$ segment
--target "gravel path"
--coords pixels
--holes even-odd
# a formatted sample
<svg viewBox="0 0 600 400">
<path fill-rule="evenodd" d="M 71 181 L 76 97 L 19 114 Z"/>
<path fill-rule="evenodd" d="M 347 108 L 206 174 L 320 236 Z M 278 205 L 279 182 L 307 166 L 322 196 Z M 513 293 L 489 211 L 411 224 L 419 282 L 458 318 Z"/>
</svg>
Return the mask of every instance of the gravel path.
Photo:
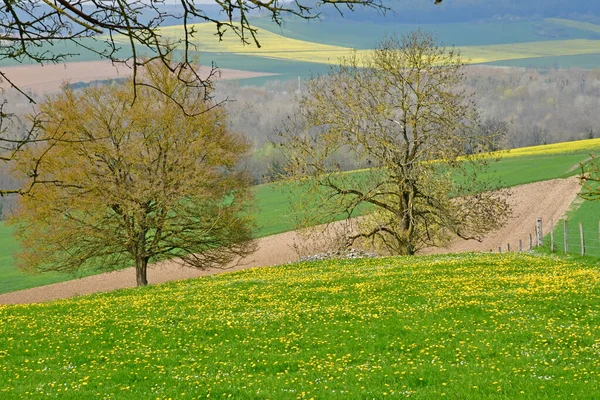
<svg viewBox="0 0 600 400">
<path fill-rule="evenodd" d="M 513 215 L 504 228 L 490 234 L 482 242 L 468 241 L 458 241 L 443 249 L 429 249 L 423 253 L 427 254 L 470 251 L 496 251 L 500 245 L 504 249 L 509 242 L 512 249 L 516 249 L 520 238 L 526 247 L 529 243 L 529 234 L 534 232 L 535 220 L 541 216 L 546 223 L 552 218 L 556 221 L 563 215 L 576 197 L 580 187 L 576 178 L 569 178 L 534 183 L 513 188 L 510 200 L 513 206 Z M 185 279 L 254 267 L 275 265 L 297 260 L 299 255 L 295 247 L 302 237 L 295 232 L 288 232 L 257 240 L 258 250 L 253 254 L 240 262 L 225 269 L 216 269 L 200 270 L 184 267 L 174 261 L 166 261 L 149 266 L 148 279 L 150 284 L 156 284 L 167 281 Z M 132 267 L 122 270 L 0 295 L 0 304 L 12 304 L 41 302 L 98 292 L 103 292 L 135 286 L 135 272 Z"/>
</svg>

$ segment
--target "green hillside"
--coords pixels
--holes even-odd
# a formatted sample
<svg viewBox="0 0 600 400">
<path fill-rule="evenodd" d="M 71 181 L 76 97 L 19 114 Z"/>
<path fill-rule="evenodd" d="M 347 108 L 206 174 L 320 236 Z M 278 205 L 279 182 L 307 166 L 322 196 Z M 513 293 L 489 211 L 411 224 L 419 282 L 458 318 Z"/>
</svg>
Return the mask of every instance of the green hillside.
<svg viewBox="0 0 600 400">
<path fill-rule="evenodd" d="M 554 221 L 554 250 L 558 253 L 563 253 L 565 248 L 564 244 L 567 243 L 568 252 L 574 254 L 581 254 L 580 222 L 581 223 L 585 239 L 584 248 L 584 252 L 586 256 L 591 256 L 600 258 L 600 202 L 584 201 L 577 199 L 567 213 L 566 217 L 567 223 L 567 236 L 565 241 L 565 233 L 564 218 L 558 221 Z M 549 232 L 550 224 L 544 230 L 545 235 L 543 245 L 546 250 L 550 252 L 551 242 L 551 238 Z M 550 220 L 545 222 L 549 224 Z"/>
<path fill-rule="evenodd" d="M 475 63 L 488 63 L 494 65 L 542 68 L 565 67 L 595 68 L 600 66 L 599 58 L 600 37 L 596 30 L 600 30 L 600 26 L 563 19 L 545 19 L 518 21 L 455 23 L 414 25 L 389 23 L 351 22 L 341 20 L 307 21 L 295 19 L 285 21 L 280 27 L 266 19 L 258 18 L 252 22 L 259 28 L 258 37 L 262 47 L 258 49 L 253 46 L 240 46 L 238 39 L 230 35 L 223 43 L 215 41 L 212 34 L 213 28 L 207 24 L 196 25 L 200 51 L 208 51 L 219 66 L 230 68 L 240 68 L 245 57 L 254 57 L 250 63 L 253 69 L 262 65 L 265 71 L 281 73 L 285 76 L 306 76 L 327 71 L 326 64 L 337 62 L 338 58 L 347 54 L 350 49 L 366 50 L 374 48 L 384 35 L 402 34 L 418 29 L 434 32 L 442 45 L 459 47 L 465 57 Z M 169 27 L 164 33 L 178 38 L 177 27 Z M 231 63 L 227 56 L 243 57 Z M 277 62 L 277 66 L 270 65 Z"/>
<path fill-rule="evenodd" d="M 500 187 L 509 187 L 539 181 L 576 175 L 578 171 L 577 166 L 589 157 L 590 152 L 598 153 L 600 149 L 600 138 L 573 142 L 516 149 L 504 154 L 504 158 L 497 162 L 489 172 Z M 257 226 L 255 235 L 257 238 L 293 230 L 296 211 L 290 201 L 292 197 L 297 196 L 297 190 L 288 185 L 279 183 L 254 186 L 256 205 L 255 217 Z M 0 273 L 3 278 L 0 282 L 0 293 L 4 293 L 71 279 L 95 273 L 91 271 L 84 271 L 76 275 L 68 274 L 55 274 L 29 275 L 16 270 L 12 256 L 18 247 L 7 226 L 0 222 L 0 259 Z"/>
<path fill-rule="evenodd" d="M 590 69 L 599 68 L 600 64 L 600 51 L 599 53 L 579 55 L 561 56 L 550 56 L 509 60 L 504 60 L 495 62 L 485 63 L 488 65 L 526 68 L 541 69 L 560 69 L 579 68 Z"/>
<path fill-rule="evenodd" d="M 404 398 L 425 399 L 556 399 L 563 398 L 592 399 L 600 397 L 600 274 L 597 264 L 549 255 L 514 254 L 477 254 L 304 263 L 251 270 L 36 305 L 0 306 L 0 392 L 3 399 L 37 398 L 88 399 L 92 398 L 163 399 L 221 398 L 326 399 Z"/>
<path fill-rule="evenodd" d="M 600 28 L 598 25 L 580 23 L 570 20 L 547 19 L 543 20 L 491 22 L 487 21 L 464 23 L 412 24 L 358 22 L 350 22 L 342 20 L 305 21 L 296 19 L 284 21 L 282 25 L 278 26 L 266 19 L 257 19 L 252 22 L 258 27 L 290 38 L 311 42 L 362 49 L 372 49 L 384 35 L 397 34 L 404 34 L 419 29 L 431 32 L 437 35 L 440 43 L 449 46 L 476 46 L 573 39 L 592 39 L 597 38 L 589 28 Z"/>
<path fill-rule="evenodd" d="M 0 222 L 0 293 L 10 292 L 30 287 L 35 287 L 67 280 L 71 279 L 75 276 L 55 273 L 33 275 L 22 272 L 17 269 L 14 262 L 13 254 L 18 250 L 19 246 L 12 234 L 12 229 L 8 227 L 5 223 Z"/>
</svg>

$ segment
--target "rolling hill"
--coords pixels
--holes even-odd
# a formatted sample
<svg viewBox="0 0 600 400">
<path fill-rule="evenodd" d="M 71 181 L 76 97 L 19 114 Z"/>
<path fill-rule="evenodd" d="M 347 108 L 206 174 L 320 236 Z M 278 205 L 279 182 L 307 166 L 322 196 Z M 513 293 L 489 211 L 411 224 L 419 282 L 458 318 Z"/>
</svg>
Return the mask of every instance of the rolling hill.
<svg viewBox="0 0 600 400">
<path fill-rule="evenodd" d="M 593 399 L 600 398 L 600 272 L 598 258 L 548 254 L 542 250 L 498 254 L 472 253 L 290 263 L 274 267 L 252 269 L 37 304 L 0 305 L 0 399 L 41 398 L 176 399 L 213 398 L 336 399 L 395 398 L 434 399 Z M 264 47 L 242 47 L 234 37 L 215 44 L 209 26 L 197 25 L 203 63 L 217 62 L 222 67 L 275 73 L 284 78 L 326 71 L 328 62 L 352 48 L 367 52 L 384 33 L 413 28 L 364 21 L 345 24 L 334 18 L 321 25 L 291 21 L 281 28 L 259 20 Z M 487 23 L 431 24 L 422 27 L 435 31 L 448 45 L 455 45 L 474 62 L 497 65 L 550 67 L 559 66 L 600 67 L 600 26 L 587 21 L 539 19 Z M 551 179 L 569 177 L 572 184 L 579 167 L 600 151 L 600 138 L 519 149 L 506 153 L 492 172 L 503 188 L 533 182 L 538 193 L 532 208 L 543 207 L 543 199 L 558 195 L 545 183 Z M 293 210 L 288 199 L 298 189 L 281 184 L 256 186 L 258 238 L 293 229 Z M 13 268 L 12 253 L 19 248 L 7 226 L 0 223 L 0 293 L 73 279 L 76 275 L 25 275 Z M 568 215 L 598 234 L 598 203 L 576 201 Z M 489 2 L 460 0 L 458 6 L 475 8 L 483 15 L 489 14 Z M 497 2 L 512 7 L 534 7 L 533 3 L 505 0 Z M 566 2 L 552 0 L 544 3 L 555 8 L 568 6 Z M 77 60 L 88 61 L 90 56 L 78 48 Z M 163 32 L 176 38 L 179 27 L 170 27 Z M 457 14 L 457 8 L 446 1 L 442 7 Z M 578 10 L 585 10 L 584 2 L 577 0 Z M 553 233 L 560 241 L 560 224 Z M 259 77 L 253 83 L 275 78 Z M 600 256 L 599 245 L 591 254 Z"/>
<path fill-rule="evenodd" d="M 571 56 L 586 56 L 600 53 L 600 40 L 594 34 L 590 35 L 596 29 L 600 30 L 600 26 L 588 23 L 559 19 L 546 19 L 538 22 L 516 23 L 475 24 L 427 25 L 408 25 L 398 26 L 381 24 L 376 27 L 368 24 L 342 24 L 294 22 L 284 24 L 282 28 L 275 25 L 262 22 L 257 37 L 261 47 L 244 44 L 233 34 L 226 35 L 220 40 L 214 33 L 214 26 L 209 23 L 194 24 L 193 28 L 196 32 L 194 41 L 200 52 L 225 54 L 248 55 L 265 58 L 265 63 L 270 59 L 306 62 L 320 64 L 336 63 L 339 58 L 348 55 L 352 49 L 357 49 L 360 56 L 367 50 L 374 47 L 380 38 L 387 34 L 400 34 L 417 29 L 428 30 L 437 35 L 440 41 L 449 46 L 456 46 L 470 63 L 477 64 L 517 60 L 527 60 L 544 57 Z M 182 38 L 182 26 L 173 26 L 161 29 L 163 35 L 176 39 Z M 357 31 L 365 32 L 365 35 L 356 35 Z"/>
<path fill-rule="evenodd" d="M 343 20 L 306 21 L 294 19 L 286 20 L 280 27 L 264 17 L 257 17 L 252 21 L 258 29 L 259 48 L 253 44 L 245 45 L 231 32 L 227 32 L 221 42 L 216 35 L 214 25 L 207 23 L 199 23 L 192 26 L 197 30 L 192 41 L 198 46 L 201 64 L 208 65 L 213 63 L 222 68 L 272 73 L 278 76 L 249 78 L 245 83 L 260 84 L 273 79 L 288 79 L 292 77 L 308 77 L 312 74 L 327 72 L 329 63 L 336 63 L 340 57 L 348 54 L 351 49 L 357 49 L 359 53 L 374 48 L 384 35 L 405 33 L 417 29 L 430 31 L 438 37 L 442 45 L 459 47 L 464 57 L 475 63 L 488 63 L 492 65 L 543 68 L 567 67 L 600 68 L 600 26 L 592 23 L 559 18 L 538 18 L 446 23 L 412 24 Z M 84 47 L 102 49 L 102 41 L 89 39 L 82 45 L 59 43 L 53 46 L 43 45 L 42 49 L 73 54 L 67 62 L 97 61 L 98 57 Z M 161 34 L 173 38 L 182 38 L 182 26 L 161 27 Z M 0 67 L 24 65 L 10 60 L 1 60 Z M 125 42 L 123 48 L 116 54 L 120 57 L 128 57 L 130 53 Z M 107 63 L 107 78 L 114 76 L 113 67 Z M 94 78 L 102 77 L 102 71 L 95 71 Z M 138 49 L 139 53 L 144 55 L 144 49 Z"/>
<path fill-rule="evenodd" d="M 517 149 L 506 153 L 490 172 L 502 187 L 511 187 L 523 184 L 573 176 L 578 174 L 577 166 L 589 158 L 589 154 L 600 152 L 600 139 L 578 141 Z M 290 196 L 294 196 L 297 189 L 280 184 L 255 185 L 256 209 L 255 217 L 258 228 L 254 236 L 260 238 L 293 230 L 295 210 L 290 202 Z M 19 248 L 12 237 L 10 228 L 0 223 L 0 244 L 4 244 L 0 249 L 0 272 L 4 278 L 0 283 L 0 294 L 52 283 L 61 282 L 94 274 L 97 271 L 86 271 L 76 274 L 55 274 L 29 275 L 16 270 L 11 255 Z M 581 207 L 582 211 L 575 215 L 580 221 L 587 220 L 595 224 L 593 216 L 595 212 L 594 204 L 584 203 Z M 600 257 L 600 247 L 597 253 Z"/>
</svg>

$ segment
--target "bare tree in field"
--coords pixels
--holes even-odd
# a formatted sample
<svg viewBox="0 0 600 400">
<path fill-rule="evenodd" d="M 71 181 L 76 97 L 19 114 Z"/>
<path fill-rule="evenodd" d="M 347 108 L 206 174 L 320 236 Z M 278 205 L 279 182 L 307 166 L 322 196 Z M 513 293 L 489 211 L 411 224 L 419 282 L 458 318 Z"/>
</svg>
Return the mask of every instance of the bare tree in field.
<svg viewBox="0 0 600 400">
<path fill-rule="evenodd" d="M 249 146 L 245 140 L 227 129 L 226 116 L 222 108 L 214 108 L 204 98 L 204 93 L 186 85 L 159 62 L 146 64 L 138 79 L 149 85 L 138 88 L 138 99 L 133 103 L 132 79 L 122 85 L 105 85 L 76 92 L 66 89 L 56 97 L 46 100 L 40 107 L 39 142 L 29 144 L 16 155 L 18 171 L 33 178 L 33 183 L 21 199 L 19 207 L 12 220 L 23 250 L 18 257 L 21 268 L 36 271 L 72 271 L 84 268 L 107 270 L 135 264 L 138 286 L 147 284 L 147 266 L 150 261 L 178 256 L 185 264 L 199 268 L 219 266 L 252 250 L 251 235 L 252 224 L 247 209 L 249 197 L 247 177 L 234 168 Z M 181 113 L 178 103 L 193 111 L 194 117 Z"/>
<path fill-rule="evenodd" d="M 491 191 L 497 187 L 484 175 L 488 162 L 480 154 L 498 143 L 497 133 L 479 128 L 476 109 L 467 94 L 458 89 L 463 80 L 463 61 L 454 50 L 436 46 L 431 35 L 419 31 L 400 38 L 392 37 L 383 40 L 378 47 L 363 58 L 353 55 L 332 68 L 330 76 L 316 78 L 309 82 L 298 113 L 280 132 L 282 146 L 286 152 L 288 175 L 298 182 L 298 188 L 305 196 L 299 198 L 299 206 L 308 216 L 303 224 L 326 223 L 344 216 L 349 218 L 362 212 L 368 215 L 359 221 L 358 230 L 348 235 L 347 242 L 350 246 L 357 240 L 367 241 L 394 254 L 413 254 L 426 246 L 442 246 L 455 235 L 465 239 L 481 239 L 485 233 L 500 226 L 509 209 L 504 191 Z M 338 159 L 350 154 L 364 169 L 354 172 L 343 172 Z"/>
</svg>

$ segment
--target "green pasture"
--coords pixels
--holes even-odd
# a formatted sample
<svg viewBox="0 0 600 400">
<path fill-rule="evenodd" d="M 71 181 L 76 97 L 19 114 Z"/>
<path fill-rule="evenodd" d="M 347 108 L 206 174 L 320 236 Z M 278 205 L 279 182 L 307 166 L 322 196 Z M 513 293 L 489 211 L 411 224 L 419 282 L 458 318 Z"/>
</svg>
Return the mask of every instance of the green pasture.
<svg viewBox="0 0 600 400">
<path fill-rule="evenodd" d="M 566 19 L 556 18 L 548 18 L 544 21 L 551 23 L 571 28 L 576 28 L 574 29 L 582 30 L 595 33 L 600 33 L 600 25 L 587 22 Z"/>
<path fill-rule="evenodd" d="M 599 151 L 600 140 L 591 140 L 589 149 L 547 154 L 548 153 L 527 153 L 523 155 L 512 155 L 510 151 L 499 161 L 493 163 L 482 179 L 488 179 L 497 182 L 498 188 L 505 188 L 540 181 L 573 176 L 579 173 L 579 163 L 583 162 L 589 157 L 590 153 Z M 280 184 L 266 184 L 255 187 L 257 209 L 256 218 L 259 228 L 258 237 L 270 235 L 287 231 L 294 229 L 294 216 L 297 210 L 293 209 L 290 203 L 290 199 L 299 197 L 300 193 L 289 186 Z"/>
<path fill-rule="evenodd" d="M 490 178 L 497 182 L 499 187 L 510 187 L 522 184 L 576 175 L 579 171 L 577 166 L 589 157 L 590 152 L 597 152 L 600 144 L 600 138 L 586 142 L 582 141 L 555 145 L 532 147 L 532 150 L 520 149 L 508 153 L 498 162 L 493 164 L 488 173 Z M 255 200 L 255 216 L 257 227 L 255 235 L 257 238 L 284 232 L 295 229 L 295 218 L 297 211 L 291 203 L 291 199 L 300 196 L 300 192 L 292 186 L 280 183 L 254 186 Z M 0 282 L 0 294 L 13 291 L 71 279 L 91 274 L 92 270 L 75 275 L 68 274 L 30 275 L 16 271 L 12 257 L 18 246 L 10 234 L 10 229 L 0 223 L 0 240 L 2 245 L 0 249 L 0 271 L 2 278 Z M 592 210 L 595 206 L 591 203 L 588 207 Z M 564 153 L 559 151 L 564 146 Z"/>
<path fill-rule="evenodd" d="M 594 33 L 587 29 L 587 25 L 581 25 L 569 20 L 543 20 L 521 21 L 450 23 L 412 25 L 408 24 L 360 22 L 348 21 L 305 21 L 297 19 L 285 20 L 281 26 L 276 25 L 268 19 L 263 18 L 254 20 L 253 24 L 260 28 L 289 38 L 325 44 L 361 49 L 367 49 L 374 48 L 384 35 L 396 34 L 401 35 L 418 29 L 434 33 L 438 38 L 439 43 L 448 46 L 474 46 L 504 44 L 571 39 L 586 39 L 595 38 Z"/>
<path fill-rule="evenodd" d="M 564 178 L 575 175 L 579 173 L 578 164 L 589 157 L 589 152 L 576 152 L 574 153 L 569 153 L 548 155 L 544 154 L 513 157 L 505 157 L 498 162 L 492 164 L 487 174 L 492 179 L 496 180 L 500 183 L 499 187 L 512 187 L 518 185 L 535 182 L 559 178 Z"/>
<path fill-rule="evenodd" d="M 12 255 L 19 250 L 19 245 L 12 233 L 12 228 L 8 226 L 4 223 L 0 221 L 0 293 L 4 293 L 65 281 L 92 274 L 92 271 L 74 273 L 74 274 L 55 273 L 33 274 L 28 274 L 17 269 Z"/>
<path fill-rule="evenodd" d="M 306 79 L 319 74 L 325 75 L 329 72 L 330 67 L 326 64 L 267 58 L 249 55 L 243 55 L 228 53 L 204 52 L 200 54 L 200 60 L 201 64 L 210 65 L 213 61 L 217 67 L 222 68 L 271 73 L 276 75 L 254 78 L 239 79 L 240 84 L 260 86 L 269 81 L 278 80 L 288 81 L 297 77 L 305 78 Z"/>
<path fill-rule="evenodd" d="M 106 45 L 100 40 L 92 39 L 88 38 L 80 41 L 81 45 L 73 41 L 58 41 L 50 43 L 42 43 L 35 47 L 35 54 L 41 54 L 46 53 L 45 56 L 52 54 L 66 54 L 70 57 L 60 60 L 56 60 L 60 63 L 65 62 L 96 61 L 102 60 L 100 56 L 89 49 L 94 49 L 95 51 L 102 52 L 107 50 Z M 0 67 L 13 66 L 17 66 L 27 64 L 37 64 L 32 60 L 28 58 L 17 61 L 13 59 L 5 59 L 0 60 Z M 114 57 L 125 58 L 131 56 L 131 51 L 125 45 L 114 54 Z"/>
<path fill-rule="evenodd" d="M 566 216 L 567 224 L 567 249 L 569 254 L 581 255 L 580 223 L 581 223 L 584 235 L 584 239 L 585 255 L 600 258 L 600 203 L 592 201 L 584 201 L 578 198 L 571 207 Z M 564 218 L 559 221 L 554 221 L 554 251 L 560 254 L 564 254 L 565 250 L 565 233 Z M 545 251 L 550 251 L 551 243 L 551 238 L 548 232 L 551 230 L 550 221 L 545 221 L 546 226 L 543 227 L 544 237 L 543 243 Z"/>
<path fill-rule="evenodd" d="M 0 306 L 0 395 L 3 399 L 42 398 L 83 399 L 183 399 L 206 398 L 340 399 L 393 398 L 432 399 L 592 399 L 600 397 L 600 275 L 597 264 L 571 258 L 525 253 L 469 254 L 302 263 L 250 270 L 35 305 Z"/>
<path fill-rule="evenodd" d="M 573 68 L 594 69 L 600 67 L 600 52 L 593 54 L 586 54 L 562 56 L 551 56 L 526 58 L 510 60 L 506 60 L 484 63 L 486 65 L 513 67 L 527 68 L 543 70 L 565 68 L 563 69 Z"/>
</svg>

